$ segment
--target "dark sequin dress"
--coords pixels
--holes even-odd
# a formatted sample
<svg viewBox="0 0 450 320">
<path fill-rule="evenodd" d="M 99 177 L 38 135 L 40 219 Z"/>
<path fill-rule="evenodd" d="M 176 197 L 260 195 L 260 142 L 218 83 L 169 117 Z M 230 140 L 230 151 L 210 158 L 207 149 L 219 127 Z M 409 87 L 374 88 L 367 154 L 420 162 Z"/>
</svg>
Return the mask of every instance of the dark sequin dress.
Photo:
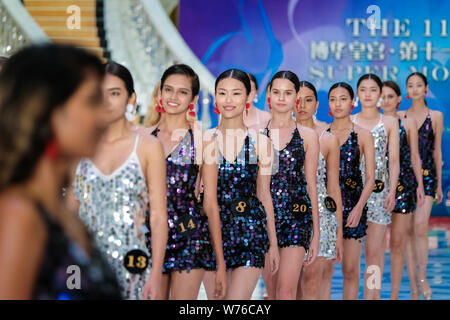
<svg viewBox="0 0 450 320">
<path fill-rule="evenodd" d="M 92 251 L 90 256 L 86 254 L 84 250 L 68 237 L 60 225 L 54 221 L 44 207 L 39 204 L 36 204 L 38 210 L 45 223 L 47 230 L 47 242 L 31 299 L 38 300 L 82 300 L 89 299 L 98 300 L 102 299 L 115 300 L 122 299 L 121 294 L 121 290 L 117 281 L 115 274 L 109 265 L 106 259 L 98 249 L 91 239 Z M 69 289 L 68 284 L 75 285 L 77 284 L 74 278 L 77 273 L 74 269 L 70 269 L 69 266 L 77 266 L 80 277 L 79 289 L 75 288 Z"/>
<path fill-rule="evenodd" d="M 428 114 L 424 122 L 418 131 L 418 138 L 419 154 L 421 159 L 424 191 L 425 195 L 428 196 L 435 197 L 437 186 L 437 177 L 436 168 L 433 156 L 434 148 L 434 144 L 435 138 L 430 114 Z M 406 118 L 406 112 L 405 115 Z"/>
<path fill-rule="evenodd" d="M 279 151 L 275 150 L 278 161 L 278 165 L 274 165 L 274 173 L 271 179 L 271 194 L 274 206 L 274 212 L 278 247 L 301 246 L 308 250 L 312 234 L 312 211 L 311 202 L 306 189 L 306 180 L 304 172 L 304 167 L 305 153 L 303 145 L 303 141 L 296 125 L 290 141 L 285 148 Z M 270 138 L 270 131 L 267 126 L 264 133 Z"/>
<path fill-rule="evenodd" d="M 199 170 L 199 166 L 195 162 L 195 150 L 192 129 L 189 129 L 184 138 L 166 159 L 167 203 L 167 211 L 169 227 L 168 234 L 168 238 L 163 269 L 163 273 L 187 270 L 188 273 L 191 269 L 200 269 L 213 270 L 215 266 L 210 239 L 210 235 L 208 227 L 207 218 L 198 207 L 194 191 Z M 159 129 L 157 128 L 151 133 L 156 137 Z M 150 239 L 148 243 L 150 246 Z"/>
<path fill-rule="evenodd" d="M 218 190 L 217 190 L 222 229 L 222 236 L 224 256 L 227 270 L 234 269 L 240 267 L 246 268 L 251 267 L 264 268 L 265 255 L 269 247 L 269 242 L 266 227 L 266 216 L 264 208 L 262 204 L 256 195 L 256 184 L 258 173 L 258 160 L 253 140 L 247 135 L 245 139 L 244 145 L 234 162 L 228 162 L 219 150 L 218 181 Z"/>
<path fill-rule="evenodd" d="M 416 207 L 416 192 L 417 184 L 411 162 L 410 146 L 408 145 L 407 134 L 401 120 L 399 119 L 400 151 L 400 171 L 396 193 L 396 204 L 393 213 L 400 213 L 405 214 L 413 212 Z"/>
<path fill-rule="evenodd" d="M 359 223 L 356 227 L 352 228 L 346 227 L 348 216 L 359 200 L 363 189 L 363 185 L 362 176 L 360 168 L 360 150 L 358 144 L 358 139 L 357 134 L 353 128 L 347 140 L 340 148 L 340 157 L 339 178 L 341 191 L 343 210 L 343 239 L 358 239 L 362 238 L 366 235 L 367 223 L 367 205 L 364 206 Z M 331 133 L 330 129 L 327 131 Z"/>
</svg>

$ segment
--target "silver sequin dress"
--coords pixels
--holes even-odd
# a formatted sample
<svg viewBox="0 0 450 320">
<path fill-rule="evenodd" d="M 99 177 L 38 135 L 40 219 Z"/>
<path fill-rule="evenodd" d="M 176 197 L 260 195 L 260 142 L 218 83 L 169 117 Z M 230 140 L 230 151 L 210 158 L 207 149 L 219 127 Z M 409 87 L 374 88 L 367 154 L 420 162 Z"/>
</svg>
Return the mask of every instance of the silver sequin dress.
<svg viewBox="0 0 450 320">
<path fill-rule="evenodd" d="M 80 202 L 79 214 L 93 236 L 98 247 L 106 257 L 114 271 L 121 287 L 123 299 L 141 299 L 144 285 L 150 271 L 150 264 L 142 274 L 132 274 L 124 267 L 124 258 L 129 251 L 136 249 L 142 250 L 149 257 L 149 253 L 146 246 L 143 228 L 149 202 L 147 185 L 144 176 L 136 151 L 139 139 L 139 134 L 136 138 L 133 150 L 127 160 L 110 175 L 105 175 L 88 159 L 82 159 L 77 168 L 74 184 L 74 192 L 76 197 Z"/>
<path fill-rule="evenodd" d="M 337 218 L 335 214 L 327 209 L 325 205 L 325 198 L 327 197 L 326 176 L 326 162 L 321 152 L 320 151 L 317 173 L 318 208 L 319 210 L 320 235 L 319 250 L 318 257 L 324 257 L 328 259 L 334 259 L 336 255 L 337 230 L 338 226 Z M 323 133 L 319 136 L 322 137 Z"/>
<path fill-rule="evenodd" d="M 380 119 L 378 123 L 371 131 L 374 140 L 375 152 L 375 183 L 381 180 L 384 184 L 384 189 L 380 192 L 373 191 L 367 202 L 368 211 L 367 216 L 367 221 L 383 225 L 391 224 L 391 212 L 384 212 L 385 208 L 385 203 L 389 190 L 389 173 L 387 165 L 387 150 L 388 142 L 386 129 L 382 120 L 383 116 L 380 113 Z M 365 161 L 363 155 L 361 163 L 361 168 L 363 180 L 365 182 Z M 356 115 L 353 122 L 357 124 Z"/>
</svg>

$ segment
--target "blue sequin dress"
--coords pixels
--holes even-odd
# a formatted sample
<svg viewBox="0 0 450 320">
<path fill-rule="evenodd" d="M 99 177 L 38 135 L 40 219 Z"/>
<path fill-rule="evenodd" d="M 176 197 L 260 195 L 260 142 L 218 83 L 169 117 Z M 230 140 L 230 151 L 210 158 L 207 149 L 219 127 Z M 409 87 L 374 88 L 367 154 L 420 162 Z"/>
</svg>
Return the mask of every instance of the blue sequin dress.
<svg viewBox="0 0 450 320">
<path fill-rule="evenodd" d="M 305 153 L 303 145 L 303 140 L 296 126 L 289 142 L 285 148 L 281 150 L 275 150 L 278 161 L 278 166 L 274 166 L 274 173 L 271 179 L 271 194 L 273 203 L 278 245 L 279 247 L 302 246 L 307 252 L 311 240 L 312 232 L 312 211 L 311 202 L 306 189 L 306 180 L 304 172 L 304 167 Z M 265 130 L 265 134 L 270 138 L 269 122 Z"/>
<path fill-rule="evenodd" d="M 89 299 L 98 300 L 102 299 L 113 300 L 118 300 L 122 298 L 120 288 L 114 273 L 108 264 L 105 258 L 92 242 L 92 252 L 88 256 L 82 248 L 68 237 L 60 225 L 52 219 L 47 210 L 41 204 L 35 203 L 41 217 L 44 221 L 47 229 L 47 241 L 39 271 L 38 272 L 32 296 L 32 300 L 84 300 Z M 77 285 L 75 279 L 77 270 L 79 271 L 79 286 L 69 290 L 68 284 Z M 79 269 L 70 269 L 77 266 Z"/>
<path fill-rule="evenodd" d="M 407 134 L 401 120 L 399 118 L 400 151 L 400 171 L 396 193 L 396 204 L 393 213 L 400 213 L 405 214 L 413 212 L 416 207 L 416 192 L 417 184 L 411 162 L 410 147 L 408 143 Z"/>
<path fill-rule="evenodd" d="M 430 114 L 429 112 L 424 122 L 421 126 L 418 131 L 418 136 L 419 154 L 421 159 L 424 191 L 425 195 L 428 196 L 435 197 L 437 186 L 437 177 L 436 168 L 433 156 L 434 148 L 434 144 L 435 138 Z M 407 116 L 405 112 L 405 119 Z"/>
<path fill-rule="evenodd" d="M 167 203 L 167 211 L 169 228 L 168 233 L 168 239 L 163 268 L 163 273 L 169 273 L 175 271 L 179 271 L 197 269 L 215 270 L 215 263 L 213 258 L 207 219 L 197 205 L 195 194 L 196 182 L 199 171 L 199 166 L 195 162 L 195 150 L 192 130 L 190 128 L 182 140 L 166 159 Z M 152 134 L 156 137 L 159 130 L 156 127 Z M 151 241 L 149 237 L 148 245 L 150 246 Z"/>
<path fill-rule="evenodd" d="M 253 139 L 247 134 L 244 145 L 234 162 L 228 162 L 219 149 L 218 182 L 218 190 L 217 190 L 222 229 L 222 236 L 224 256 L 227 270 L 243 267 L 245 268 L 249 267 L 264 268 L 265 255 L 269 247 L 269 242 L 266 227 L 266 216 L 264 208 L 262 204 L 256 195 L 256 184 L 259 166 Z"/>
<path fill-rule="evenodd" d="M 363 189 L 363 185 L 362 176 L 360 168 L 360 152 L 357 134 L 353 128 L 347 140 L 340 148 L 340 157 L 339 178 L 341 191 L 343 211 L 343 239 L 358 239 L 362 238 L 366 235 L 367 223 L 367 205 L 365 205 L 358 225 L 354 228 L 346 227 L 348 216 L 359 200 Z M 330 129 L 327 130 L 331 133 Z"/>
</svg>

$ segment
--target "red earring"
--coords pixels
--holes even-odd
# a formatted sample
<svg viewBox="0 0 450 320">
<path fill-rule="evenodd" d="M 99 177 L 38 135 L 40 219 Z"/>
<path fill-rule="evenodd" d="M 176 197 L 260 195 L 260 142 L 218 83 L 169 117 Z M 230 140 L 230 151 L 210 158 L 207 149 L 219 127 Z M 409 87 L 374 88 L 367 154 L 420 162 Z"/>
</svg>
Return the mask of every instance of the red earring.
<svg viewBox="0 0 450 320">
<path fill-rule="evenodd" d="M 329 109 L 328 115 L 331 116 L 329 117 L 333 116 L 333 115 L 330 108 Z"/>
<path fill-rule="evenodd" d="M 217 106 L 217 103 L 215 103 L 215 108 L 213 110 L 216 115 L 219 115 L 220 113 L 220 112 Z"/>
<path fill-rule="evenodd" d="M 427 94 L 427 90 L 425 90 L 425 96 Z"/>
<path fill-rule="evenodd" d="M 300 101 L 298 98 L 296 101 L 296 109 L 298 110 L 299 105 Z"/>
<path fill-rule="evenodd" d="M 162 99 L 159 100 L 159 105 L 155 107 L 156 112 L 161 113 L 165 113 L 165 109 L 162 106 Z"/>
<path fill-rule="evenodd" d="M 378 105 L 377 108 L 378 113 L 381 109 Z"/>
<path fill-rule="evenodd" d="M 55 161 L 59 156 L 59 149 L 55 139 L 53 137 L 52 140 L 51 140 L 47 143 L 45 151 L 45 155 L 53 161 Z"/>
<path fill-rule="evenodd" d="M 271 103 L 270 97 L 266 100 L 268 100 L 268 106 L 270 110 L 272 108 L 271 105 L 270 101 Z"/>
<path fill-rule="evenodd" d="M 396 108 L 397 111 L 399 108 L 400 103 L 401 102 L 397 103 Z"/>
<path fill-rule="evenodd" d="M 194 110 L 194 104 L 190 104 L 189 107 L 190 110 L 189 115 L 192 117 L 196 117 L 196 114 Z"/>
<path fill-rule="evenodd" d="M 246 111 L 246 116 L 248 116 L 248 110 L 250 107 L 250 103 L 246 103 L 246 108 L 245 113 Z"/>
<path fill-rule="evenodd" d="M 409 92 L 406 97 L 407 100 L 410 100 Z"/>
</svg>

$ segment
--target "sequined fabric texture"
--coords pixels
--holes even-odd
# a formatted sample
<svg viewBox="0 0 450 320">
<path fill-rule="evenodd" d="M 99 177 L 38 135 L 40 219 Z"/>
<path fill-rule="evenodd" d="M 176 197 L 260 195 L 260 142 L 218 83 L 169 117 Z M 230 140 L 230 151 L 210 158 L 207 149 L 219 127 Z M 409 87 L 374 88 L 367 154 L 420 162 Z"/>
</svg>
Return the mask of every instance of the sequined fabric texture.
<svg viewBox="0 0 450 320">
<path fill-rule="evenodd" d="M 258 161 L 254 144 L 255 142 L 247 135 L 245 139 L 244 145 L 234 162 L 228 162 L 219 150 L 218 181 L 218 203 L 221 217 L 223 248 L 227 270 L 235 269 L 243 266 L 245 268 L 251 267 L 264 268 L 265 254 L 268 250 L 269 244 L 266 228 L 266 215 L 262 204 L 256 195 L 256 184 L 258 172 Z M 238 214 L 238 210 L 244 207 L 248 208 L 245 214 Z"/>
<path fill-rule="evenodd" d="M 182 140 L 166 159 L 167 203 L 167 210 L 169 230 L 168 231 L 168 238 L 163 269 L 163 273 L 167 273 L 175 271 L 179 271 L 203 268 L 209 270 L 213 270 L 215 263 L 212 256 L 212 247 L 210 241 L 209 231 L 206 216 L 201 214 L 200 209 L 196 206 L 195 190 L 199 167 L 195 162 L 195 150 L 192 130 L 190 128 Z M 179 218 L 187 214 L 195 218 L 197 231 L 189 236 L 180 234 L 176 225 L 180 223 Z M 158 128 L 151 133 L 157 137 Z M 149 247 L 152 239 L 148 239 Z"/>
<path fill-rule="evenodd" d="M 327 258 L 328 259 L 334 259 L 336 255 L 336 248 L 337 234 L 338 222 L 335 213 L 327 209 L 324 203 L 327 196 L 326 162 L 321 152 L 319 153 L 319 157 L 317 173 L 318 208 L 319 210 L 320 234 L 319 251 L 318 256 Z"/>
<path fill-rule="evenodd" d="M 339 177 L 343 210 L 343 239 L 358 239 L 362 238 L 366 235 L 367 223 L 367 205 L 364 206 L 359 223 L 356 227 L 352 228 L 345 226 L 347 222 L 348 216 L 359 200 L 363 189 L 362 177 L 360 167 L 360 151 L 358 143 L 357 133 L 353 130 L 352 130 L 348 139 L 340 148 L 340 158 Z M 331 132 L 329 128 L 327 132 Z"/>
<path fill-rule="evenodd" d="M 38 203 L 37 208 L 46 225 L 47 231 L 47 241 L 45 249 L 32 296 L 32 300 L 98 300 L 102 299 L 115 300 L 121 299 L 121 293 L 120 288 L 114 273 L 104 257 L 93 244 L 91 254 L 89 255 L 67 236 L 59 224 L 52 220 L 48 212 Z M 78 266 L 81 277 L 80 278 L 79 288 L 72 290 L 68 288 L 69 266 Z"/>
<path fill-rule="evenodd" d="M 380 193 L 372 192 L 367 202 L 368 211 L 367 220 L 371 222 L 383 225 L 391 224 L 391 212 L 385 212 L 385 203 L 389 190 L 389 176 L 387 166 L 387 159 L 386 157 L 388 144 L 387 135 L 382 119 L 382 115 L 380 115 L 380 119 L 377 125 L 371 131 L 374 140 L 375 154 L 375 180 L 381 180 L 384 184 L 384 188 Z M 363 155 L 361 163 L 362 178 L 365 180 L 365 160 Z"/>
<path fill-rule="evenodd" d="M 418 131 L 418 137 L 419 153 L 421 160 L 422 164 L 422 168 L 423 182 L 425 195 L 435 197 L 437 186 L 437 179 L 436 168 L 433 156 L 434 148 L 434 142 L 435 138 L 433 130 L 432 125 L 430 114 L 428 114 L 426 119 Z"/>
<path fill-rule="evenodd" d="M 287 146 L 281 150 L 274 149 L 278 157 L 278 167 L 271 179 L 271 194 L 274 207 L 275 225 L 276 227 L 278 247 L 301 246 L 307 251 L 311 240 L 312 230 L 312 212 L 311 203 L 306 190 L 306 179 L 304 173 L 304 167 L 305 153 L 303 145 L 303 141 L 297 128 L 296 127 Z M 270 137 L 270 131 L 266 128 L 265 134 Z M 302 212 L 302 208 L 305 208 L 305 212 Z"/>
<path fill-rule="evenodd" d="M 74 184 L 74 192 L 76 197 L 80 202 L 79 216 L 84 222 L 95 239 L 98 247 L 106 256 L 116 275 L 122 289 L 122 296 L 127 299 L 141 299 L 144 285 L 150 271 L 150 266 L 142 274 L 132 274 L 124 266 L 124 258 L 129 251 L 136 249 L 141 250 L 149 256 L 145 241 L 144 230 L 145 215 L 149 206 L 147 185 L 136 152 L 139 136 L 137 136 L 133 150 L 126 161 L 110 175 L 105 175 L 88 159 L 84 159 L 79 163 Z"/>
<path fill-rule="evenodd" d="M 393 213 L 400 213 L 405 214 L 413 212 L 416 207 L 416 192 L 417 184 L 411 162 L 410 147 L 408 143 L 406 132 L 401 120 L 399 118 L 400 151 L 400 171 L 396 193 L 396 204 Z"/>
</svg>

